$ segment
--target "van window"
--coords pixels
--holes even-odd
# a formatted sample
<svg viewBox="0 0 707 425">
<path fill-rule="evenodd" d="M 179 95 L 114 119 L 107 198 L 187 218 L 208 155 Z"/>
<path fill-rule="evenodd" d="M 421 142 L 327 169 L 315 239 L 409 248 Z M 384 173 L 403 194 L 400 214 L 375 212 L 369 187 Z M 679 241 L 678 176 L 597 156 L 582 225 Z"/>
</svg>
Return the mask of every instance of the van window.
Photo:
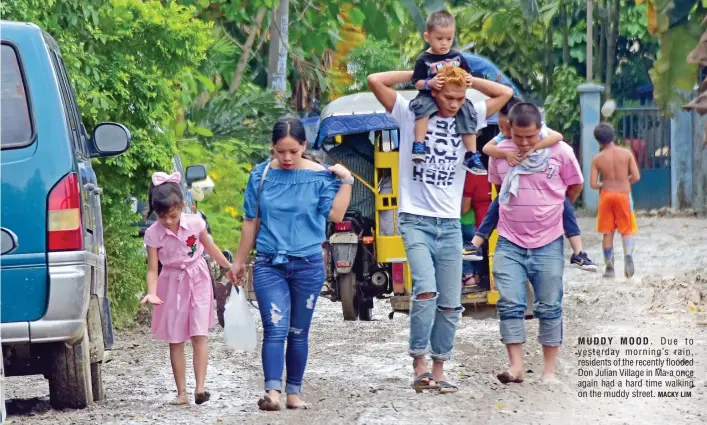
<svg viewBox="0 0 707 425">
<path fill-rule="evenodd" d="M 0 98 L 0 142 L 2 149 L 27 146 L 33 142 L 33 126 L 26 89 L 20 62 L 16 50 L 9 44 L 3 43 L 1 47 L 0 66 L 1 77 L 0 84 L 1 91 Z"/>
<path fill-rule="evenodd" d="M 72 141 L 72 145 L 76 153 L 82 154 L 86 154 L 85 149 L 83 149 L 82 142 L 80 135 L 80 120 L 76 113 L 73 103 L 72 92 L 60 58 L 52 51 L 50 55 L 52 62 L 58 81 L 67 124 L 69 125 L 70 135 Z"/>
</svg>

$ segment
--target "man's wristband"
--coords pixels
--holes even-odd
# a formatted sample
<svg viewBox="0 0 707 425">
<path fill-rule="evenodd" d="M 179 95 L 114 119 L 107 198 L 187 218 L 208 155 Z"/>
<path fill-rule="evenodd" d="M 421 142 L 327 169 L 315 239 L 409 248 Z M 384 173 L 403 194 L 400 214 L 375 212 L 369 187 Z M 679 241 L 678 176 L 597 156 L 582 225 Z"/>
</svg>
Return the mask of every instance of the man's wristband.
<svg viewBox="0 0 707 425">
<path fill-rule="evenodd" d="M 355 180 L 353 177 L 351 177 L 344 179 L 340 179 L 341 184 L 345 184 L 352 185 L 354 184 Z"/>
</svg>

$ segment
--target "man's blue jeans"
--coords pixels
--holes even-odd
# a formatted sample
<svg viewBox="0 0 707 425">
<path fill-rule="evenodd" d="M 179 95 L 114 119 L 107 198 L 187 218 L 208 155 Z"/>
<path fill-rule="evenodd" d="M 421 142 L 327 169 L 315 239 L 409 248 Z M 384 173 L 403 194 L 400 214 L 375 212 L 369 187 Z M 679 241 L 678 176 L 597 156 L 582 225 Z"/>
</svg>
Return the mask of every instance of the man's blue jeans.
<svg viewBox="0 0 707 425">
<path fill-rule="evenodd" d="M 484 218 L 478 228 L 476 234 L 488 240 L 491 234 L 496 227 L 499 220 L 499 202 L 497 197 L 490 205 Z M 566 237 L 569 238 L 580 235 L 580 229 L 578 225 L 573 206 L 569 199 L 565 197 L 563 215 L 563 225 Z"/>
<path fill-rule="evenodd" d="M 399 213 L 399 229 L 404 242 L 408 262 L 412 275 L 413 293 L 410 311 L 410 331 L 409 352 L 412 357 L 422 357 L 429 353 L 435 361 L 444 361 L 450 359 L 454 343 L 455 334 L 463 309 L 461 305 L 462 245 L 461 223 L 459 219 L 446 219 Z M 434 294 L 432 298 L 419 297 L 422 294 Z"/>
<path fill-rule="evenodd" d="M 527 306 L 526 283 L 528 279 L 533 287 L 534 297 L 533 309 L 535 317 L 539 319 L 539 330 L 538 339 L 541 344 L 547 346 L 560 346 L 563 340 L 562 319 L 563 275 L 564 266 L 562 237 L 540 248 L 528 249 L 517 245 L 502 237 L 499 237 L 494 256 L 493 269 L 493 276 L 500 298 L 497 304 L 497 310 L 500 317 L 500 326 L 501 340 L 503 344 L 525 343 L 526 339 L 524 319 Z"/>
<path fill-rule="evenodd" d="M 287 365 L 287 374 L 285 391 L 289 394 L 299 394 L 308 356 L 308 335 L 314 309 L 325 279 L 325 268 L 322 253 L 302 258 L 290 257 L 287 264 L 272 265 L 272 256 L 257 254 L 254 265 L 253 284 L 260 311 L 264 333 L 262 348 L 262 360 L 264 373 L 265 391 L 275 390 L 282 391 L 282 378 L 285 361 Z M 285 341 L 287 341 L 287 350 L 285 356 Z"/>
</svg>

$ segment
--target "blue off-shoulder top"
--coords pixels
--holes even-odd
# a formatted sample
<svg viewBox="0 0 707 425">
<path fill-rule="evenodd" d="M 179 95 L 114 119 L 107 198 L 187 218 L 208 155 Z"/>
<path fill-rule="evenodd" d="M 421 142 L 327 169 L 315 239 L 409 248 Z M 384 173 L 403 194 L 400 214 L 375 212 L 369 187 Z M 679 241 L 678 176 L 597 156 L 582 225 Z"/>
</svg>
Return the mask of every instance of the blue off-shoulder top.
<svg viewBox="0 0 707 425">
<path fill-rule="evenodd" d="M 288 170 L 270 168 L 267 172 L 260 196 L 260 204 L 258 212 L 261 223 L 255 246 L 258 254 L 273 255 L 273 264 L 286 264 L 289 257 L 306 257 L 321 252 L 321 244 L 326 238 L 326 225 L 328 216 L 332 207 L 334 198 L 341 184 L 338 178 L 326 170 L 318 171 L 306 169 Z M 256 165 L 252 171 L 245 191 L 244 210 L 246 220 L 256 218 L 256 210 L 261 179 L 269 160 Z"/>
</svg>

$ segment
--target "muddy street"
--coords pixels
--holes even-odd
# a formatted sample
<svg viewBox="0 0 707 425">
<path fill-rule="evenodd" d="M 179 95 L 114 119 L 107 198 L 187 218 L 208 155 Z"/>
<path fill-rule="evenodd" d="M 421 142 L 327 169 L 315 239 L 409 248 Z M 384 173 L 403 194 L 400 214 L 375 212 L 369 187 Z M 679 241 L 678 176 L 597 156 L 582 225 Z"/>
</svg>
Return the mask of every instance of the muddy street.
<svg viewBox="0 0 707 425">
<path fill-rule="evenodd" d="M 548 387 L 537 382 L 542 366 L 542 351 L 537 342 L 537 320 L 527 321 L 528 339 L 525 349 L 527 380 L 519 385 L 501 385 L 494 376 L 506 367 L 506 352 L 499 340 L 498 323 L 493 312 L 467 312 L 458 331 L 454 359 L 448 363 L 449 379 L 461 389 L 454 395 L 416 394 L 410 387 L 412 372 L 407 350 L 408 316 L 400 313 L 389 319 L 390 305 L 384 300 L 376 301 L 374 322 L 343 322 L 339 305 L 321 297 L 318 303 L 311 332 L 309 365 L 305 376 L 303 397 L 310 405 L 310 410 L 263 413 L 255 406 L 263 385 L 258 348 L 253 354 L 233 353 L 224 346 L 221 328 L 212 330 L 207 388 L 213 396 L 209 403 L 179 408 L 164 404 L 175 396 L 167 346 L 152 340 L 148 329 L 118 333 L 111 363 L 104 365 L 106 400 L 84 410 L 59 412 L 49 409 L 47 382 L 40 377 L 6 378 L 10 424 L 165 424 L 176 425 L 212 423 L 277 424 L 482 424 L 624 424 L 707 424 L 707 327 L 700 325 L 705 319 L 699 310 L 707 311 L 707 220 L 692 218 L 639 218 L 639 231 L 635 245 L 636 277 L 627 282 L 620 272 L 614 281 L 601 280 L 600 274 L 565 268 L 564 345 L 560 353 L 558 369 L 562 384 Z M 658 342 L 661 337 L 693 339 L 695 385 L 689 398 L 578 398 L 576 351 L 579 337 L 639 336 Z M 585 248 L 595 262 L 601 263 L 601 241 L 592 218 L 580 218 Z M 617 237 L 617 270 L 623 270 L 620 242 Z M 194 376 L 188 372 L 188 388 L 193 391 Z"/>
</svg>

